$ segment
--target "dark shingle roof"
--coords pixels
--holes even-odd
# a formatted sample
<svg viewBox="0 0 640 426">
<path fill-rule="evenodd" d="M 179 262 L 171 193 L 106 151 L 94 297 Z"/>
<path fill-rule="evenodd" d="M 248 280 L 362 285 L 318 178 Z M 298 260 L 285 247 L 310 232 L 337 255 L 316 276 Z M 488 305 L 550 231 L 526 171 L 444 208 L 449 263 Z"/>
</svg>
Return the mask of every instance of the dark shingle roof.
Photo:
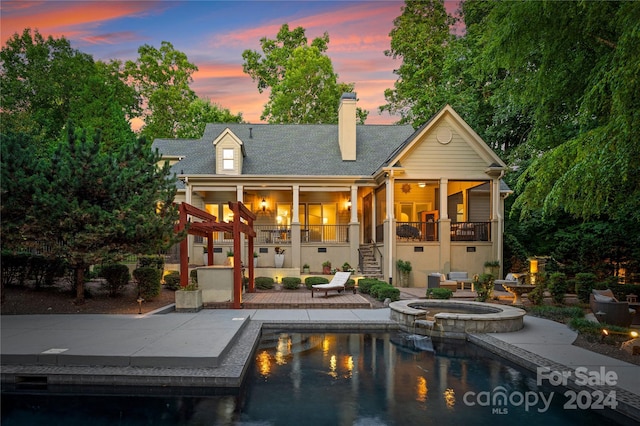
<svg viewBox="0 0 640 426">
<path fill-rule="evenodd" d="M 356 125 L 357 148 L 355 161 L 342 161 L 338 140 L 338 125 L 284 125 L 223 123 L 221 124 L 207 124 L 203 138 L 199 140 L 173 139 L 156 139 L 153 144 L 163 155 L 185 157 L 173 167 L 175 173 L 193 175 L 215 173 L 215 150 L 212 143 L 227 127 L 243 142 L 246 154 L 244 159 L 242 175 L 315 175 L 319 176 L 346 175 L 360 176 L 373 174 L 382 166 L 392 153 L 414 133 L 414 129 L 408 125 L 399 126 L 391 125 Z"/>
</svg>

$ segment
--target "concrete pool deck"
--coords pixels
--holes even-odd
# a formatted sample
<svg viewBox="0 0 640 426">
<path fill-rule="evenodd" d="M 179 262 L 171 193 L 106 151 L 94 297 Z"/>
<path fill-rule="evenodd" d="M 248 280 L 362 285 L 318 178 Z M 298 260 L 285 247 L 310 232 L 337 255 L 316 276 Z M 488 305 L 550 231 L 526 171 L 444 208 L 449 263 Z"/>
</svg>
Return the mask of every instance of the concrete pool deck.
<svg viewBox="0 0 640 426">
<path fill-rule="evenodd" d="M 77 385 L 89 387 L 112 386 L 131 386 L 152 394 L 155 388 L 188 387 L 195 391 L 207 388 L 235 388 L 240 385 L 257 344 L 262 329 L 286 328 L 309 331 L 338 331 L 397 330 L 398 324 L 390 320 L 389 308 L 377 309 L 245 309 L 239 310 L 209 309 L 194 313 L 176 313 L 136 315 L 25 315 L 0 317 L 2 370 L 1 375 L 3 390 L 42 389 L 53 391 L 58 387 Z M 589 372 L 612 371 L 617 375 L 616 385 L 610 387 L 617 391 L 618 411 L 640 422 L 640 367 L 572 345 L 577 335 L 566 326 L 552 321 L 526 316 L 523 329 L 514 333 L 469 334 L 469 340 L 515 363 L 535 372 L 538 366 L 547 367 L 552 371 L 572 371 L 581 366 Z"/>
</svg>

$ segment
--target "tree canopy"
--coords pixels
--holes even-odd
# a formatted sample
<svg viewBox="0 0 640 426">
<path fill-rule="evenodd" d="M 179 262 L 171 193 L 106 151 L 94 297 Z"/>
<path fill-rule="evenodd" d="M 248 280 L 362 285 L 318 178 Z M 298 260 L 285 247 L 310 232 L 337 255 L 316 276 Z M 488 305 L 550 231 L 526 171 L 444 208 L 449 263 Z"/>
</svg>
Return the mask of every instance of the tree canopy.
<svg viewBox="0 0 640 426">
<path fill-rule="evenodd" d="M 70 119 L 80 126 L 88 128 L 102 128 L 108 144 L 115 143 L 122 132 L 131 133 L 124 114 L 134 112 L 137 107 L 136 95 L 120 79 L 117 66 L 94 62 L 91 56 L 72 48 L 65 38 L 55 39 L 51 36 L 45 39 L 39 32 L 25 29 L 22 34 L 14 34 L 0 52 L 0 95 L 2 128 L 32 135 L 35 149 L 47 149 L 55 144 L 56 140 L 64 134 L 63 128 Z"/>
<path fill-rule="evenodd" d="M 160 155 L 152 152 L 149 144 L 143 139 L 131 138 L 113 149 L 103 147 L 98 131 L 91 137 L 87 137 L 85 132 L 79 133 L 69 124 L 67 139 L 58 144 L 53 155 L 28 155 L 29 136 L 11 134 L 3 135 L 2 156 L 2 231 L 4 248 L 16 250 L 30 248 L 40 250 L 47 246 L 47 256 L 64 259 L 76 273 L 77 300 L 83 299 L 83 272 L 87 266 L 109 260 L 115 260 L 126 254 L 157 253 L 175 243 L 174 226 L 178 213 L 173 203 L 175 192 L 175 178 L 170 179 L 169 164 L 159 167 Z M 10 171 L 22 166 L 27 172 L 6 180 L 5 167 Z M 16 178 L 25 185 L 20 187 L 12 181 Z"/>
<path fill-rule="evenodd" d="M 298 27 L 290 31 L 288 24 L 283 24 L 274 40 L 264 37 L 260 40 L 262 53 L 251 50 L 245 50 L 242 55 L 244 60 L 243 69 L 256 83 L 260 93 L 268 89 L 270 90 L 269 100 L 265 106 L 261 118 L 271 123 L 308 124 L 338 123 L 337 112 L 340 98 L 343 93 L 353 91 L 354 84 L 338 83 L 338 75 L 334 72 L 332 62 L 326 54 L 329 42 L 329 35 L 325 32 L 322 37 L 316 37 L 309 45 L 304 28 Z M 367 112 L 358 108 L 358 118 L 362 124 L 366 119 Z"/>
</svg>

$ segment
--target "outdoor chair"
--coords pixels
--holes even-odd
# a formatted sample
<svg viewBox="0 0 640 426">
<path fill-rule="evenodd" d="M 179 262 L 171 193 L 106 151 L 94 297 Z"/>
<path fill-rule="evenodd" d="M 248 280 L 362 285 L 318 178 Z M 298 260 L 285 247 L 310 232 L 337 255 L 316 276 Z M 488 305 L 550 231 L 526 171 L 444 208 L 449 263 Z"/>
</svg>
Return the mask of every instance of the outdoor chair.
<svg viewBox="0 0 640 426">
<path fill-rule="evenodd" d="M 336 272 L 333 278 L 329 283 L 312 285 L 311 292 L 313 298 L 315 292 L 324 292 L 326 297 L 328 297 L 328 291 L 334 290 L 341 294 L 346 288 L 346 285 L 351 276 L 351 272 Z M 353 287 L 353 293 L 356 294 L 356 289 L 357 288 Z"/>
<path fill-rule="evenodd" d="M 599 322 L 628 328 L 631 324 L 636 311 L 630 308 L 628 302 L 620 302 L 615 298 L 613 293 L 610 289 L 604 290 L 599 290 L 593 289 L 590 295 L 590 307 Z"/>
</svg>

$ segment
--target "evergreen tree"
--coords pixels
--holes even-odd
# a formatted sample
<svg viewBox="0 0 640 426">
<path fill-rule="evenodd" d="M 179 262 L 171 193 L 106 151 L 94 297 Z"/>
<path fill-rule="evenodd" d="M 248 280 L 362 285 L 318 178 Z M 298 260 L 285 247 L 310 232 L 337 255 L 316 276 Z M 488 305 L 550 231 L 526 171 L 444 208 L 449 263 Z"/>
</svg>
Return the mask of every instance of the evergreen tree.
<svg viewBox="0 0 640 426">
<path fill-rule="evenodd" d="M 28 220 L 22 228 L 22 238 L 25 243 L 35 246 L 43 243 L 51 247 L 50 256 L 64 258 L 75 272 L 76 298 L 78 304 L 84 302 L 84 271 L 90 265 L 128 254 L 157 253 L 176 242 L 173 228 L 178 216 L 173 202 L 175 194 L 175 179 L 169 179 L 169 164 L 159 167 L 160 155 L 150 150 L 149 144 L 143 139 L 123 141 L 117 149 L 105 149 L 102 145 L 98 131 L 93 138 L 87 138 L 84 132 L 79 136 L 70 124 L 67 140 L 59 144 L 54 154 L 49 158 L 41 158 L 37 173 L 42 177 L 35 186 L 31 206 L 24 206 L 29 210 Z"/>
</svg>

